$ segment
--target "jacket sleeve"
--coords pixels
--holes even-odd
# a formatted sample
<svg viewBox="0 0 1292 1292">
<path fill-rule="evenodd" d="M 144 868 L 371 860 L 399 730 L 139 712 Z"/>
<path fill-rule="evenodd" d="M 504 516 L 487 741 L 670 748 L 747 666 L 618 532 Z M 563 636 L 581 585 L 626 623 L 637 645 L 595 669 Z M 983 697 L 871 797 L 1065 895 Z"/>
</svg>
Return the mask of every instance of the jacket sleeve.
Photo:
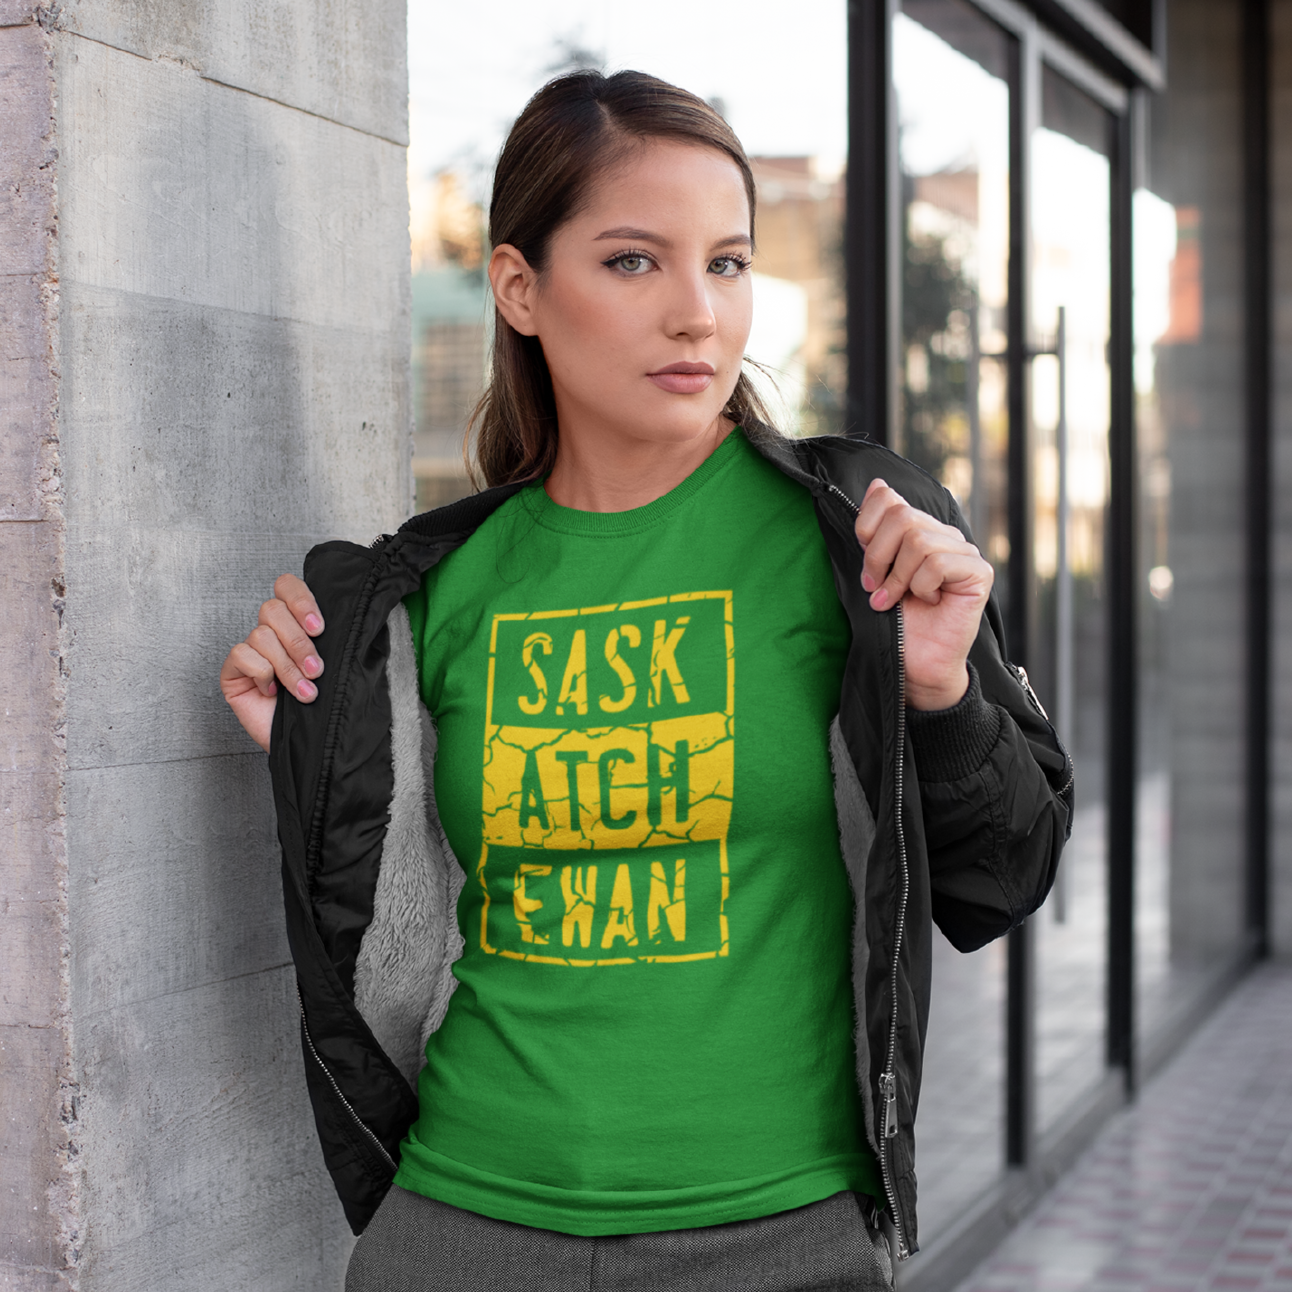
<svg viewBox="0 0 1292 1292">
<path fill-rule="evenodd" d="M 951 709 L 931 713 L 908 710 L 908 722 L 919 783 L 929 861 L 933 917 L 950 942 L 961 951 L 971 951 L 1002 935 L 1039 907 L 1052 886 L 1061 851 L 1072 827 L 1073 787 L 1072 763 L 1020 670 L 1005 661 L 999 610 L 992 600 L 969 658 L 970 686 L 962 700 Z"/>
</svg>

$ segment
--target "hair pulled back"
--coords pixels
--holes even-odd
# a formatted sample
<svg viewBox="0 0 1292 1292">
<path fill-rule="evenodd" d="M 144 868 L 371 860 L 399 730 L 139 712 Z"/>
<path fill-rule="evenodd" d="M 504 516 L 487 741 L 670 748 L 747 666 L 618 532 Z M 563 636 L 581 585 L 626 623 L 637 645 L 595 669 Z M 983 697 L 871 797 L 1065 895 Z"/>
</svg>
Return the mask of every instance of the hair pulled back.
<svg viewBox="0 0 1292 1292">
<path fill-rule="evenodd" d="M 625 70 L 608 76 L 594 70 L 581 70 L 553 78 L 534 95 L 511 128 L 496 169 L 489 219 L 490 245 L 514 245 L 537 273 L 545 269 L 552 236 L 588 202 L 595 180 L 651 139 L 665 139 L 715 148 L 730 158 L 741 171 L 749 203 L 752 238 L 755 203 L 755 182 L 741 143 L 721 115 L 699 97 L 645 73 Z M 558 423 L 550 375 L 538 337 L 518 334 L 496 309 L 490 383 L 472 415 L 468 436 L 474 440 L 474 461 L 467 459 L 473 478 L 488 486 L 537 478 L 551 471 L 557 455 Z M 739 424 L 770 420 L 747 375 L 742 372 L 723 414 Z"/>
</svg>

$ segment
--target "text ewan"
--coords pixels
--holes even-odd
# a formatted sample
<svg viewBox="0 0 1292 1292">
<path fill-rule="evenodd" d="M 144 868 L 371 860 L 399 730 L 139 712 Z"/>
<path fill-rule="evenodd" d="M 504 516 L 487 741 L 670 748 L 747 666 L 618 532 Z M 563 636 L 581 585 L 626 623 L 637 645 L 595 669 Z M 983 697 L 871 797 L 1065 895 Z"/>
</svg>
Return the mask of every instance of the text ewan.
<svg viewBox="0 0 1292 1292">
<path fill-rule="evenodd" d="M 566 948 L 590 948 L 595 944 L 599 950 L 613 952 L 618 947 L 639 947 L 637 911 L 630 864 L 619 861 L 608 884 L 604 876 L 611 866 L 592 864 L 521 864 L 514 872 L 512 906 L 522 942 L 537 946 L 549 946 L 555 933 L 555 918 L 560 917 L 560 944 Z M 650 861 L 644 928 L 647 946 L 684 945 L 687 934 L 686 889 L 686 860 L 682 857 L 673 861 L 671 881 L 663 861 Z M 561 910 L 546 916 L 545 907 L 555 895 L 552 885 L 539 885 L 557 869 Z M 549 933 L 539 932 L 536 921 L 552 929 Z M 603 902 L 598 903 L 598 888 Z"/>
</svg>

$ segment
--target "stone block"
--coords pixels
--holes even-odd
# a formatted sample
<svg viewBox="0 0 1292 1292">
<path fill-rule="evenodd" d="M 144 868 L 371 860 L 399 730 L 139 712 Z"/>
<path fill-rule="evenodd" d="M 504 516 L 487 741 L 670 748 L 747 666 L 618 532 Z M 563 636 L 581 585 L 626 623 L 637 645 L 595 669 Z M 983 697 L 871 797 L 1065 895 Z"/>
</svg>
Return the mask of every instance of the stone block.
<svg viewBox="0 0 1292 1292">
<path fill-rule="evenodd" d="M 0 523 L 40 521 L 55 511 L 59 486 L 55 418 L 57 384 L 53 374 L 53 346 L 55 331 L 48 306 L 48 288 L 39 277 L 33 276 L 0 276 Z"/>
<path fill-rule="evenodd" d="M 46 772 L 59 770 L 62 754 L 62 656 L 58 630 L 63 611 L 60 534 L 54 522 L 0 523 L 0 605 L 4 611 L 4 630 L 0 645 L 0 772 Z"/>
<path fill-rule="evenodd" d="M 305 324 L 173 299 L 72 285 L 62 290 L 62 345 L 80 361 L 69 367 L 63 382 L 63 427 L 66 486 L 77 542 L 95 543 L 100 532 L 129 525 L 187 531 L 197 546 L 215 532 L 250 535 L 323 533 L 366 541 L 405 518 L 408 494 L 408 356 L 398 318 L 378 330 Z"/>
<path fill-rule="evenodd" d="M 46 34 L 35 24 L 0 28 L 0 172 L 0 521 L 34 521 L 48 516 L 53 452 L 55 385 L 53 377 L 53 330 L 47 281 L 53 266 L 54 194 L 54 96 Z"/>
<path fill-rule="evenodd" d="M 200 4 L 193 0 L 74 0 L 59 7 L 58 25 L 67 31 L 148 59 L 169 61 L 190 67 L 207 78 L 395 142 L 407 143 L 406 7 L 400 0 L 320 0 L 307 4 L 265 6 L 253 0 L 217 0 Z"/>
<path fill-rule="evenodd" d="M 36 24 L 36 15 L 40 7 L 40 0 L 0 0 L 0 27 L 31 25 Z"/>
<path fill-rule="evenodd" d="M 226 705 L 218 688 L 218 669 L 229 648 L 255 625 L 257 607 L 271 592 L 274 577 L 285 570 L 299 571 L 305 551 L 326 536 L 322 533 L 204 534 L 136 527 L 103 532 L 69 553 L 68 762 L 73 769 L 246 753 L 254 748 Z"/>
<path fill-rule="evenodd" d="M 57 772 L 0 772 L 0 1286 L 42 1290 L 68 1287 L 66 1231 L 76 1223 L 66 1203 L 70 1105 L 65 1096 L 71 1069 L 65 1023 L 68 1008 L 63 971 L 65 947 L 61 779 Z"/>
<path fill-rule="evenodd" d="M 74 1286 L 74 1271 L 69 1268 L 63 1232 L 76 1223 L 59 1202 L 66 1183 L 63 1172 L 68 1159 L 69 1125 L 64 1119 L 63 1083 L 69 1074 L 65 1038 L 61 1028 L 0 1024 L 0 1286 L 27 1292 L 62 1291 Z"/>
<path fill-rule="evenodd" d="M 54 135 L 53 87 L 47 34 L 35 23 L 23 26 L 0 27 L 0 124 L 6 144 L 0 151 L 0 246 L 3 250 L 0 275 L 32 275 L 46 271 L 55 218 L 54 197 L 54 162 L 57 150 Z M 5 16 L 0 8 L 0 25 Z"/>
<path fill-rule="evenodd" d="M 62 777 L 56 772 L 5 772 L 0 772 L 0 1027 L 58 1028 L 65 1003 L 62 976 L 64 928 Z M 0 1092 L 4 1083 L 4 1065 L 0 1063 Z M 7 1103 L 0 1093 L 0 1108 Z"/>
<path fill-rule="evenodd" d="M 78 771 L 68 777 L 69 850 L 76 861 L 69 882 L 72 993 L 78 1014 L 95 1015 L 289 963 L 282 908 L 280 860 L 266 758 L 257 750 L 243 755 Z"/>
<path fill-rule="evenodd" d="M 69 601 L 70 762 L 75 768 L 246 752 L 251 747 L 220 697 L 216 680 L 223 654 L 255 624 L 257 608 L 282 571 L 300 572 L 305 552 L 319 540 L 341 536 L 364 542 L 395 527 L 408 512 L 406 351 L 392 335 L 313 326 L 72 285 L 63 292 L 63 345 L 82 358 L 63 380 L 63 429 L 71 526 L 67 573 Z"/>
<path fill-rule="evenodd" d="M 61 41 L 57 47 L 60 152 L 59 186 L 62 281 L 331 327 L 379 331 L 409 327 L 408 218 L 405 150 L 334 123 L 212 82 L 177 62 L 150 62 L 91 41 Z"/>
<path fill-rule="evenodd" d="M 80 1112 L 87 1214 L 92 1216 L 82 1260 L 81 1286 L 97 1292 L 265 1292 L 298 1288 L 303 1292 L 340 1292 L 351 1237 L 321 1160 L 302 1072 L 294 978 L 290 970 L 281 969 L 208 984 L 87 1016 L 77 1034 L 77 1064 L 83 1095 Z"/>
</svg>

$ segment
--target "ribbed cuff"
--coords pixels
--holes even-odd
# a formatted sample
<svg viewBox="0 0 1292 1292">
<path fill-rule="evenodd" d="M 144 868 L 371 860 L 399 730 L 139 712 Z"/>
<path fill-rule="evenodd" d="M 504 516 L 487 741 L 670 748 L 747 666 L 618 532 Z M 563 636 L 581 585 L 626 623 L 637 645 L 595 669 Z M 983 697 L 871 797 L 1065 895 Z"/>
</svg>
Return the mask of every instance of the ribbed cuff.
<svg viewBox="0 0 1292 1292">
<path fill-rule="evenodd" d="M 971 663 L 968 667 L 970 681 L 966 693 L 956 705 L 947 709 L 931 711 L 908 709 L 907 717 L 919 779 L 928 782 L 953 781 L 972 774 L 983 764 L 999 737 L 1001 715 L 999 710 L 985 701 L 977 672 Z"/>
</svg>

